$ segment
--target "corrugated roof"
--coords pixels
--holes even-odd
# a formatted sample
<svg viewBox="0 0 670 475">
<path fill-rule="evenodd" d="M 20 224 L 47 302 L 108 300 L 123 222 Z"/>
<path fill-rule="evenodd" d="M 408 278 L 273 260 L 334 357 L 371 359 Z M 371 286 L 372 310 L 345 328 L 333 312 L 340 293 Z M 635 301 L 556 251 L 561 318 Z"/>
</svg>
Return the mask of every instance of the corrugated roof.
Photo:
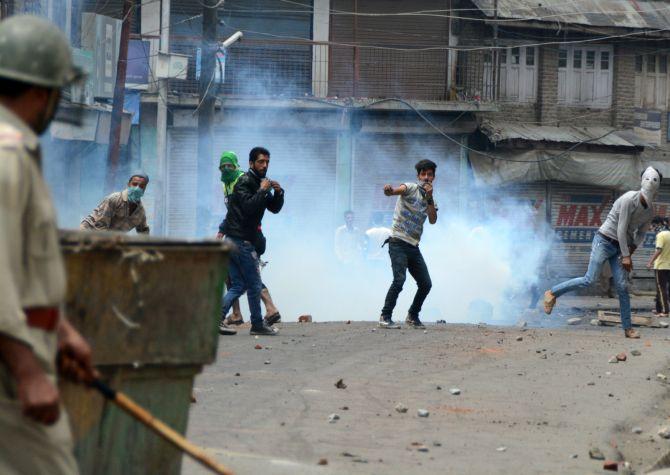
<svg viewBox="0 0 670 475">
<path fill-rule="evenodd" d="M 558 22 L 608 27 L 617 27 L 647 29 L 664 29 L 670 27 L 670 2 L 660 0 L 508 0 L 498 0 L 498 17 L 506 19 L 534 20 L 550 22 Z M 471 0 L 487 17 L 494 17 L 494 0 Z"/>
<path fill-rule="evenodd" d="M 594 145 L 625 147 L 634 147 L 639 146 L 625 139 L 619 135 L 610 127 L 581 127 L 565 126 L 561 127 L 549 126 L 538 126 L 492 121 L 484 121 L 480 126 L 480 130 L 486 135 L 491 142 L 496 143 L 504 141 L 517 139 L 538 142 L 571 143 L 588 143 Z"/>
</svg>

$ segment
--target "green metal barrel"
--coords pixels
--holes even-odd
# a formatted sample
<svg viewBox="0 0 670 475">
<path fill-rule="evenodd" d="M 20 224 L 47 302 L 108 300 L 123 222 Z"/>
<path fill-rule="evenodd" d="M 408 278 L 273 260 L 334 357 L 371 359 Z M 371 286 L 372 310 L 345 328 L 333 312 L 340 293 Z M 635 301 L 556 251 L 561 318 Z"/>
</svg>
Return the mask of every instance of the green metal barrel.
<svg viewBox="0 0 670 475">
<path fill-rule="evenodd" d="M 66 313 L 69 319 L 91 344 L 94 355 L 94 363 L 110 386 L 125 393 L 180 433 L 186 432 L 194 378 L 205 364 L 213 363 L 216 354 L 222 290 L 228 263 L 228 247 L 217 241 L 191 242 L 125 235 L 68 231 L 61 234 L 61 243 L 66 263 L 68 282 Z M 93 391 L 64 382 L 61 387 L 73 430 L 75 452 L 82 474 L 179 474 L 181 467 L 181 453 Z"/>
</svg>

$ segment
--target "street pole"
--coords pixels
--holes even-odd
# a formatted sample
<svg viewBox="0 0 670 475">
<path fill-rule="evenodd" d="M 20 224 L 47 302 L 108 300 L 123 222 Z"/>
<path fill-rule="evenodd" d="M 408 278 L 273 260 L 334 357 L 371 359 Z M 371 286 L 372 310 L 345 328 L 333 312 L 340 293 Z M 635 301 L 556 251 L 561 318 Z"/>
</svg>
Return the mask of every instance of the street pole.
<svg viewBox="0 0 670 475">
<path fill-rule="evenodd" d="M 116 74 L 115 88 L 114 93 L 109 138 L 108 161 L 108 171 L 106 179 L 106 193 L 112 192 L 117 185 L 116 181 L 117 177 L 120 149 L 120 142 L 122 123 L 123 108 L 125 95 L 125 83 L 126 77 L 128 48 L 130 33 L 130 27 L 132 20 L 134 9 L 134 0 L 124 0 L 122 15 L 122 22 L 120 43 Z"/>
<path fill-rule="evenodd" d="M 199 82 L 198 127 L 197 193 L 196 204 L 196 232 L 198 236 L 212 234 L 213 230 L 209 228 L 211 218 L 210 205 L 210 199 L 211 177 L 217 166 L 214 160 L 213 139 L 213 125 L 214 121 L 216 93 L 219 85 L 215 77 L 218 46 L 217 41 L 218 8 L 224 3 L 219 0 L 203 0 L 202 5 L 203 18 L 202 29 L 203 33 L 201 45 L 201 66 Z"/>
<path fill-rule="evenodd" d="M 168 78 L 158 80 L 158 90 L 156 136 L 156 151 L 157 155 L 156 166 L 158 176 L 156 181 L 155 222 L 158 234 L 166 234 L 167 194 L 167 187 L 168 183 L 167 174 L 167 134 L 168 96 L 167 92 L 168 84 Z M 170 0 L 161 0 L 160 42 L 159 47 L 160 53 L 169 54 L 170 19 Z"/>
<path fill-rule="evenodd" d="M 493 89 L 492 98 L 495 102 L 497 100 L 499 89 L 499 70 L 500 66 L 499 61 L 499 50 L 497 49 L 498 45 L 498 0 L 494 0 L 494 14 L 493 37 L 493 44 L 494 48 L 492 57 L 493 63 L 492 67 L 493 71 Z"/>
</svg>

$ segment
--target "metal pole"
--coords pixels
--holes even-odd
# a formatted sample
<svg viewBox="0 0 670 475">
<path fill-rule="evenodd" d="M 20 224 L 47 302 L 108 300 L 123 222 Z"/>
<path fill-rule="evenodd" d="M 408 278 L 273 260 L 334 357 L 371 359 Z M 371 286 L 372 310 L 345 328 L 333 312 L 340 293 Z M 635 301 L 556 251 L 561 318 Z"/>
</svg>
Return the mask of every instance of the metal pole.
<svg viewBox="0 0 670 475">
<path fill-rule="evenodd" d="M 108 162 L 108 170 L 106 182 L 106 189 L 107 193 L 112 192 L 116 185 L 116 182 L 120 151 L 120 141 L 122 122 L 123 108 L 125 96 L 125 85 L 127 66 L 128 45 L 130 34 L 130 25 L 132 21 L 134 9 L 134 0 L 125 0 L 123 5 L 122 16 L 122 24 L 119 53 L 117 64 L 115 88 L 113 100 L 113 104 L 109 137 Z"/>
<path fill-rule="evenodd" d="M 156 160 L 158 176 L 156 181 L 155 224 L 159 234 L 166 234 L 167 186 L 167 132 L 168 96 L 167 91 L 168 83 L 168 79 L 159 79 L 158 84 L 157 119 L 156 141 L 157 143 L 157 160 Z M 170 0 L 161 0 L 160 45 L 159 49 L 161 53 L 169 54 L 170 16 Z"/>
<path fill-rule="evenodd" d="M 218 8 L 224 3 L 217 0 L 204 0 L 202 4 L 203 18 L 203 33 L 201 47 L 201 69 L 199 83 L 198 135 L 197 184 L 198 191 L 196 207 L 196 229 L 198 236 L 213 232 L 209 228 L 211 215 L 209 203 L 212 172 L 216 170 L 216 165 L 213 161 L 214 152 L 213 147 L 213 125 L 214 121 L 216 93 L 218 88 L 218 83 L 215 76 L 218 46 L 217 41 Z"/>
<path fill-rule="evenodd" d="M 492 98 L 494 101 L 497 100 L 499 88 L 499 66 L 500 68 L 499 59 L 499 50 L 497 49 L 498 43 L 498 0 L 494 0 L 494 14 L 493 37 L 494 49 L 492 57 L 493 61 L 493 85 Z"/>
<path fill-rule="evenodd" d="M 353 71 L 354 75 L 353 80 L 353 96 L 358 98 L 358 82 L 360 79 L 360 51 L 357 45 L 358 15 L 358 0 L 354 0 L 354 17 L 353 30 L 354 52 L 354 65 Z"/>
</svg>

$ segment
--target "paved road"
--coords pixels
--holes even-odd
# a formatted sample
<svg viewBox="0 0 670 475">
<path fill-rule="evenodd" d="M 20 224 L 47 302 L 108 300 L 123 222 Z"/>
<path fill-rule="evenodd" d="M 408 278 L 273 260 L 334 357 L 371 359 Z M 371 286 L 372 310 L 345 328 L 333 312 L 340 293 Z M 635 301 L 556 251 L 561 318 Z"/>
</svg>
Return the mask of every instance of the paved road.
<svg viewBox="0 0 670 475">
<path fill-rule="evenodd" d="M 628 459 L 640 474 L 670 449 L 670 442 L 656 436 L 659 426 L 670 423 L 666 384 L 655 378 L 658 372 L 669 374 L 670 329 L 642 329 L 642 340 L 624 340 L 621 329 L 589 326 L 587 318 L 584 325 L 559 328 L 528 328 L 457 325 L 430 326 L 427 331 L 378 329 L 373 323 L 284 324 L 280 337 L 255 339 L 245 333 L 221 339 L 217 362 L 196 379 L 197 403 L 192 406 L 188 436 L 241 474 L 320 474 L 565 473 L 602 473 L 602 462 L 589 459 L 588 450 L 595 445 L 610 459 Z M 623 351 L 629 355 L 625 363 L 609 364 L 609 357 Z M 190 475 L 206 473 L 188 461 L 182 473 Z M 393 410 L 399 402 L 409 409 L 404 415 Z M 416 417 L 419 408 L 429 410 L 429 418 Z M 333 384 L 342 377 L 347 389 L 337 389 Z M 328 417 L 336 412 L 341 419 L 329 424 Z M 637 435 L 631 432 L 631 427 L 640 426 L 644 433 Z M 460 388 L 461 395 L 450 395 L 450 388 Z M 328 459 L 327 466 L 316 465 L 320 458 Z M 257 343 L 272 348 L 253 349 Z M 417 443 L 429 451 L 419 452 Z M 636 348 L 641 356 L 629 354 Z"/>
</svg>

